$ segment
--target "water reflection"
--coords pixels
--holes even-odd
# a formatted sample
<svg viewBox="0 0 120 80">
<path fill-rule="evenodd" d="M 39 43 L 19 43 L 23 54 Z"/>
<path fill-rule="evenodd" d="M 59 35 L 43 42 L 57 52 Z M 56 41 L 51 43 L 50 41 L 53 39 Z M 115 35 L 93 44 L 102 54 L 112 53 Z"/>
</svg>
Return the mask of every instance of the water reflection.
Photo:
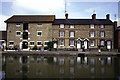
<svg viewBox="0 0 120 80">
<path fill-rule="evenodd" d="M 8 78 L 62 78 L 60 77 L 65 78 L 102 78 L 100 77 L 107 78 L 119 78 L 120 74 L 119 75 L 120 71 L 119 69 L 120 65 L 120 58 L 116 56 L 108 56 L 110 57 L 104 56 L 86 56 L 82 57 L 72 56 L 53 56 L 29 55 L 24 56 L 20 55 L 15 55 L 17 56 L 11 55 L 12 56 L 3 55 L 2 58 L 3 56 L 2 60 L 3 72 L 5 72 L 5 77 Z M 117 66 L 116 64 L 117 62 Z"/>
</svg>

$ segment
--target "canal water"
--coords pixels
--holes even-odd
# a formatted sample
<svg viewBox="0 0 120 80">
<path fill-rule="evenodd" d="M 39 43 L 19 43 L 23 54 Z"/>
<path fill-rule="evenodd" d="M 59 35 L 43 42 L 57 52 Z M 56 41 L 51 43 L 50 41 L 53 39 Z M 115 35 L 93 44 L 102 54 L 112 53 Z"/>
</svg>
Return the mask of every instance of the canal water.
<svg viewBox="0 0 120 80">
<path fill-rule="evenodd" d="M 30 78 L 28 79 L 37 78 L 55 78 L 60 79 L 64 78 L 77 79 L 85 79 L 83 78 L 90 79 L 88 78 L 95 79 L 115 79 L 120 80 L 120 57 L 118 56 L 80 56 L 82 57 L 74 56 L 68 56 L 48 55 L 14 55 L 4 54 L 2 57 L 2 74 L 3 80 L 5 79 L 3 78 L 10 79 L 10 78 L 17 79 L 23 79 Z"/>
</svg>

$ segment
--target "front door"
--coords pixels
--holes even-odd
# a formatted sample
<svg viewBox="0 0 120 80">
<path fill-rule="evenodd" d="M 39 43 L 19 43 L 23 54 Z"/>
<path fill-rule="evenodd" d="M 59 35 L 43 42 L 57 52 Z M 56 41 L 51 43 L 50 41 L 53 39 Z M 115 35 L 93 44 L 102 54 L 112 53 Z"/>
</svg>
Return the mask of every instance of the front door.
<svg viewBox="0 0 120 80">
<path fill-rule="evenodd" d="M 56 48 L 57 48 L 57 43 L 54 43 L 53 47 Z"/>
<path fill-rule="evenodd" d="M 84 41 L 84 45 L 86 50 L 87 48 L 88 44 L 87 46 L 87 41 Z"/>
<path fill-rule="evenodd" d="M 81 48 L 81 44 L 79 39 L 77 42 L 77 48 Z"/>
<path fill-rule="evenodd" d="M 27 41 L 23 41 L 23 49 L 27 49 L 28 47 L 28 42 Z"/>
<path fill-rule="evenodd" d="M 111 41 L 107 41 L 107 49 L 111 49 Z"/>
</svg>

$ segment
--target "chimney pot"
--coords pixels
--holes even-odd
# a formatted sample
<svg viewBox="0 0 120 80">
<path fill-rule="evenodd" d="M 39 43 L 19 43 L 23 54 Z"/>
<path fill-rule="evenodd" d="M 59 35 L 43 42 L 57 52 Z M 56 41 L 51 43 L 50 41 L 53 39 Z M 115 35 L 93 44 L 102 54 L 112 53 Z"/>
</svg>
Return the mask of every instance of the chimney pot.
<svg viewBox="0 0 120 80">
<path fill-rule="evenodd" d="M 93 14 L 92 17 L 93 20 L 97 19 L 96 18 L 96 14 Z"/>
<path fill-rule="evenodd" d="M 68 13 L 65 13 L 66 21 L 68 18 Z"/>
<path fill-rule="evenodd" d="M 106 17 L 107 20 L 110 20 L 110 14 L 107 14 Z"/>
</svg>

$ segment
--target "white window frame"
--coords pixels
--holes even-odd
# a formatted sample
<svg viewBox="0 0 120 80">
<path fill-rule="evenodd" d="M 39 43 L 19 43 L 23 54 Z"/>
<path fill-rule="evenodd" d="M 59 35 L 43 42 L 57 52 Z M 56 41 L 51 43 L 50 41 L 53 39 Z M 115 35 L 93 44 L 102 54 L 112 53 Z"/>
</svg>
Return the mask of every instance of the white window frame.
<svg viewBox="0 0 120 80">
<path fill-rule="evenodd" d="M 42 31 L 37 31 L 37 36 L 41 36 L 40 37 L 42 36 Z M 41 32 L 41 35 L 38 35 L 38 32 Z"/>
<path fill-rule="evenodd" d="M 64 44 L 65 40 L 61 39 L 60 41 L 59 39 L 60 45 L 60 46 L 64 46 Z M 61 45 L 61 40 L 63 40 L 63 45 Z"/>
<path fill-rule="evenodd" d="M 70 25 L 70 28 L 74 28 L 74 25 Z"/>
<path fill-rule="evenodd" d="M 90 46 L 94 47 L 95 46 L 95 40 L 91 40 Z M 92 44 L 92 41 L 93 41 L 93 44 Z M 92 44 L 92 45 L 91 44 Z"/>
<path fill-rule="evenodd" d="M 29 44 L 31 45 L 29 46 L 35 46 L 35 41 L 29 41 L 31 42 L 29 43 L 34 42 L 34 45 Z"/>
<path fill-rule="evenodd" d="M 105 37 L 105 32 L 103 31 L 100 32 L 100 37 Z"/>
<path fill-rule="evenodd" d="M 45 45 L 45 42 L 50 42 L 48 41 L 44 41 L 44 46 L 48 46 L 49 45 Z"/>
<path fill-rule="evenodd" d="M 65 27 L 64 24 L 60 24 L 60 28 L 64 28 Z"/>
<path fill-rule="evenodd" d="M 69 43 L 71 47 L 72 46 L 74 46 L 74 40 L 70 40 Z M 73 41 L 73 45 L 71 45 L 71 43 L 70 42 Z"/>
<path fill-rule="evenodd" d="M 94 24 L 91 24 L 90 27 L 92 29 L 96 28 L 95 27 Z"/>
<path fill-rule="evenodd" d="M 59 31 L 61 32 L 59 33 L 60 37 L 64 37 L 65 33 L 64 31 Z M 63 32 L 63 34 L 61 33 Z"/>
<path fill-rule="evenodd" d="M 104 26 L 105 25 L 100 25 L 100 29 L 101 27 L 103 30 Z"/>
<path fill-rule="evenodd" d="M 20 23 L 16 23 L 16 26 L 19 27 L 22 25 Z M 19 24 L 21 25 L 18 25 Z"/>
<path fill-rule="evenodd" d="M 95 32 L 93 31 L 94 32 L 91 31 L 90 33 L 90 37 L 95 37 Z"/>
<path fill-rule="evenodd" d="M 16 36 L 21 36 L 21 31 L 16 31 Z M 17 32 L 20 32 L 20 35 L 17 35 Z"/>
<path fill-rule="evenodd" d="M 38 27 L 42 27 L 42 24 L 43 23 L 39 23 L 37 25 Z M 39 24 L 40 24 L 41 24 L 40 26 Z"/>
<path fill-rule="evenodd" d="M 104 40 L 101 40 L 100 43 L 100 45 L 103 46 L 105 45 L 105 41 Z M 103 45 L 102 45 L 102 41 L 103 41 Z"/>
<path fill-rule="evenodd" d="M 9 46 L 14 46 L 14 41 L 8 41 L 10 42 L 8 43 L 13 42 L 13 44 L 9 44 Z"/>
<path fill-rule="evenodd" d="M 41 46 L 42 45 L 42 41 L 37 41 L 36 45 L 37 43 L 37 46 Z M 38 42 L 41 42 L 41 45 L 38 45 Z"/>
<path fill-rule="evenodd" d="M 70 35 L 70 37 L 74 37 L 75 34 L 75 32 L 74 31 L 70 31 Z M 71 35 L 73 32 L 74 34 L 72 35 Z"/>
</svg>

